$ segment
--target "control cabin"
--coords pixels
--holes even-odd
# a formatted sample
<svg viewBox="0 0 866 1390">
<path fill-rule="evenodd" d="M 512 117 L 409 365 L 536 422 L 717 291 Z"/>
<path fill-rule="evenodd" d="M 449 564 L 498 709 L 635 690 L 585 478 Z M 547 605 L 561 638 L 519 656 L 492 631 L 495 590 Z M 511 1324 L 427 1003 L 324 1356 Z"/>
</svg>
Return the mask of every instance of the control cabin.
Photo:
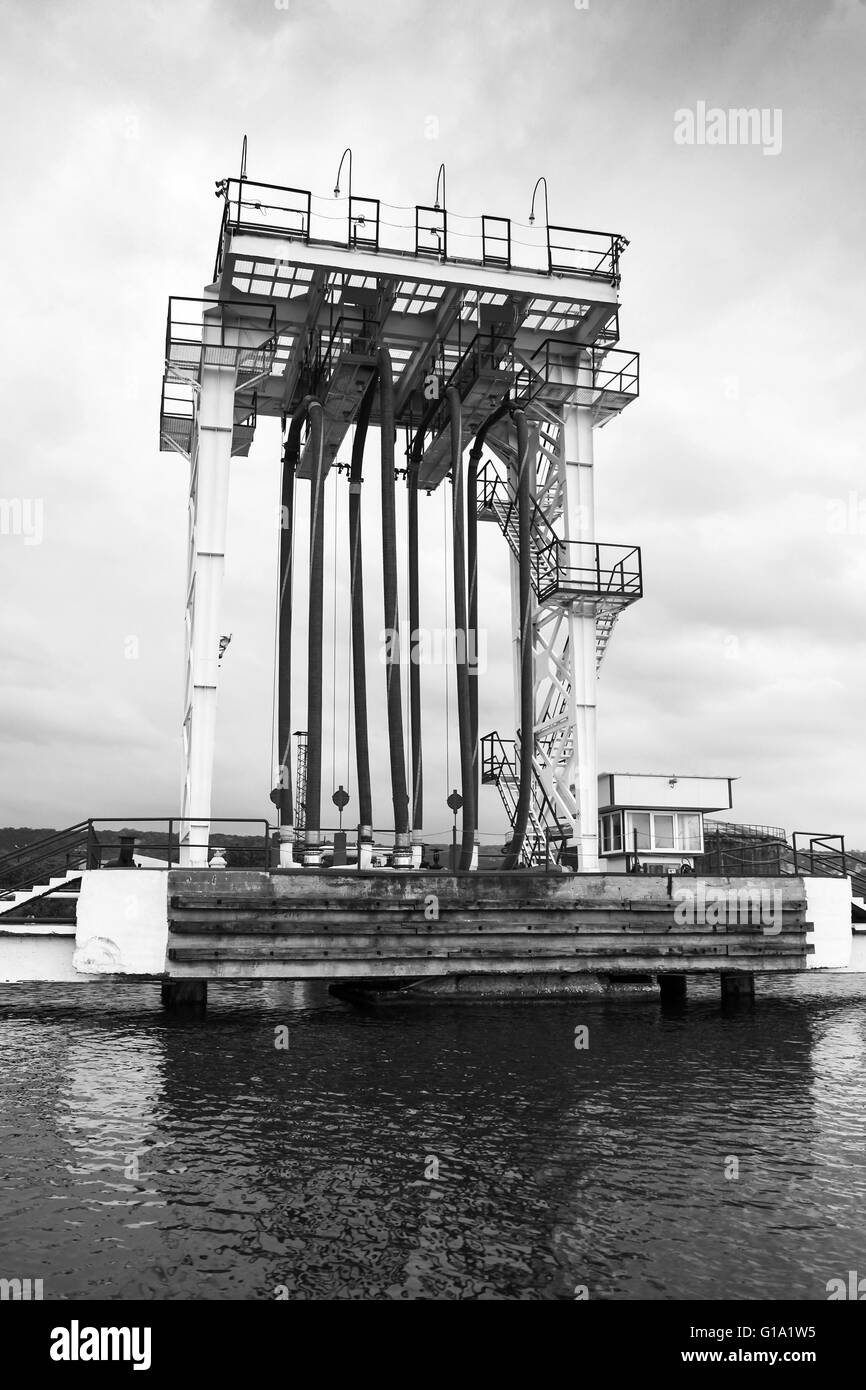
<svg viewBox="0 0 866 1390">
<path fill-rule="evenodd" d="M 704 852 L 704 814 L 732 809 L 732 779 L 720 777 L 681 776 L 670 774 L 605 773 L 598 778 L 600 864 L 605 872 L 628 872 L 637 868 L 653 874 L 680 873 L 684 865 L 693 870 L 695 858 Z"/>
</svg>

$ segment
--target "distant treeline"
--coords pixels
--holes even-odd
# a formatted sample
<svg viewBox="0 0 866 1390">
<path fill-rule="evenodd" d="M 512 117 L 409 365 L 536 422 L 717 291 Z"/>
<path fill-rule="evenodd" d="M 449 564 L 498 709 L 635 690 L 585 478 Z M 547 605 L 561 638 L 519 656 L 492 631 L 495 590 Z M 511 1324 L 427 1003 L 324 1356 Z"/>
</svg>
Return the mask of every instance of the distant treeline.
<svg viewBox="0 0 866 1390">
<path fill-rule="evenodd" d="M 161 829 L 140 830 L 135 827 L 105 826 L 97 823 L 96 832 L 103 849 L 101 862 L 106 863 L 118 857 L 121 836 L 134 836 L 135 851 L 157 858 L 168 858 L 168 825 Z M 211 848 L 217 847 L 223 848 L 232 867 L 261 866 L 264 862 L 263 836 L 227 834 L 214 830 L 211 836 Z M 3 827 L 0 831 L 0 857 L 59 833 L 51 828 Z M 173 862 L 178 861 L 179 837 L 175 830 L 171 843 Z M 53 869 L 67 867 L 58 860 Z"/>
<path fill-rule="evenodd" d="M 5 827 L 0 829 L 0 854 L 5 854 L 56 833 L 55 831 L 49 828 L 38 829 L 27 827 Z"/>
</svg>

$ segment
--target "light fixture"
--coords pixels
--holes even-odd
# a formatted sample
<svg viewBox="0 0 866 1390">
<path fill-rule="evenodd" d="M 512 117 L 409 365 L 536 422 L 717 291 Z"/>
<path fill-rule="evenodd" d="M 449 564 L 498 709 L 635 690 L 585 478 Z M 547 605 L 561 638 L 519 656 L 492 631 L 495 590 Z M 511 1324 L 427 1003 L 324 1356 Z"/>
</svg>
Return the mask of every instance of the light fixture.
<svg viewBox="0 0 866 1390">
<path fill-rule="evenodd" d="M 542 175 L 536 182 L 533 192 L 529 217 L 529 224 L 534 225 L 535 218 L 534 211 L 535 198 L 540 184 L 544 184 L 545 215 L 548 226 L 549 224 L 548 186 L 546 178 Z"/>
<path fill-rule="evenodd" d="M 342 172 L 343 164 L 347 156 L 349 160 L 349 198 L 351 201 L 352 191 L 352 150 L 348 146 L 344 151 L 339 164 L 337 177 L 334 189 L 334 194 L 335 198 L 339 196 L 340 192 L 340 177 Z"/>
<path fill-rule="evenodd" d="M 446 204 L 446 188 L 445 184 L 446 172 L 444 161 L 440 166 L 437 178 L 436 190 L 434 206 L 434 210 L 439 211 L 440 207 L 439 199 L 440 181 L 442 190 L 442 203 Z"/>
</svg>

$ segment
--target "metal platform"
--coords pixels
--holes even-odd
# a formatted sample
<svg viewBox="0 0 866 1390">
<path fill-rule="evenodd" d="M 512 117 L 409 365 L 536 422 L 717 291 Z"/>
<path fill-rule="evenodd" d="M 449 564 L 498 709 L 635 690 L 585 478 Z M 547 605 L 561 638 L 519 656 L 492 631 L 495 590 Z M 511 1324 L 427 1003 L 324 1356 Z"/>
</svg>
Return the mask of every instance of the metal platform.
<svg viewBox="0 0 866 1390">
<path fill-rule="evenodd" d="M 484 215 L 460 220 L 459 231 L 445 209 L 418 206 L 383 218 L 379 199 L 352 196 L 335 239 L 334 211 L 315 213 L 311 191 L 242 179 L 229 179 L 219 186 L 225 198 L 212 291 L 230 321 L 254 334 L 270 323 L 269 360 L 255 362 L 257 416 L 291 417 L 308 394 L 315 393 L 326 406 L 325 468 L 329 468 L 357 410 L 380 347 L 388 348 L 394 373 L 396 426 L 416 430 L 430 407 L 424 380 L 433 372 L 441 384 L 464 373 L 477 343 L 491 324 L 508 325 L 512 335 L 508 357 L 498 364 L 475 362 L 481 369 L 463 394 L 466 434 L 519 379 L 538 390 L 551 349 L 560 339 L 602 353 L 618 342 L 619 259 L 625 240 L 617 235 L 551 226 L 528 252 L 512 234 L 511 219 Z M 203 361 L 203 334 L 194 309 L 207 312 L 206 301 L 171 300 L 166 351 L 166 384 L 192 386 Z M 165 399 L 161 420 L 161 448 L 188 452 L 192 403 L 173 393 Z M 444 447 L 427 426 L 432 454 L 422 462 L 421 484 L 431 490 L 447 475 Z M 621 393 L 623 402 L 637 394 L 635 378 Z M 309 462 L 302 456 L 299 477 L 309 476 Z M 376 402 L 371 423 L 378 423 Z"/>
</svg>

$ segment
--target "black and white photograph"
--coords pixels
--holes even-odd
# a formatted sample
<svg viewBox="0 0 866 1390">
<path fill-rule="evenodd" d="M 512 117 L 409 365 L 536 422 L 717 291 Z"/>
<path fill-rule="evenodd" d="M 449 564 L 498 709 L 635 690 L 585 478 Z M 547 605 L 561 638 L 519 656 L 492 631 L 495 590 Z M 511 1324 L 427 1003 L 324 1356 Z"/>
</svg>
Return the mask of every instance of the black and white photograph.
<svg viewBox="0 0 866 1390">
<path fill-rule="evenodd" d="M 286 1304 L 343 1304 L 326 1326 L 364 1332 L 349 1304 L 560 1302 L 565 1328 L 614 1372 L 719 1363 L 830 1366 L 856 1328 L 841 1304 L 866 1300 L 866 484 L 864 480 L 866 257 L 866 2 L 848 0 L 0 0 L 4 412 L 0 482 L 0 1320 L 30 1369 L 49 1375 L 226 1373 L 241 1339 L 276 1357 L 307 1327 Z"/>
</svg>

